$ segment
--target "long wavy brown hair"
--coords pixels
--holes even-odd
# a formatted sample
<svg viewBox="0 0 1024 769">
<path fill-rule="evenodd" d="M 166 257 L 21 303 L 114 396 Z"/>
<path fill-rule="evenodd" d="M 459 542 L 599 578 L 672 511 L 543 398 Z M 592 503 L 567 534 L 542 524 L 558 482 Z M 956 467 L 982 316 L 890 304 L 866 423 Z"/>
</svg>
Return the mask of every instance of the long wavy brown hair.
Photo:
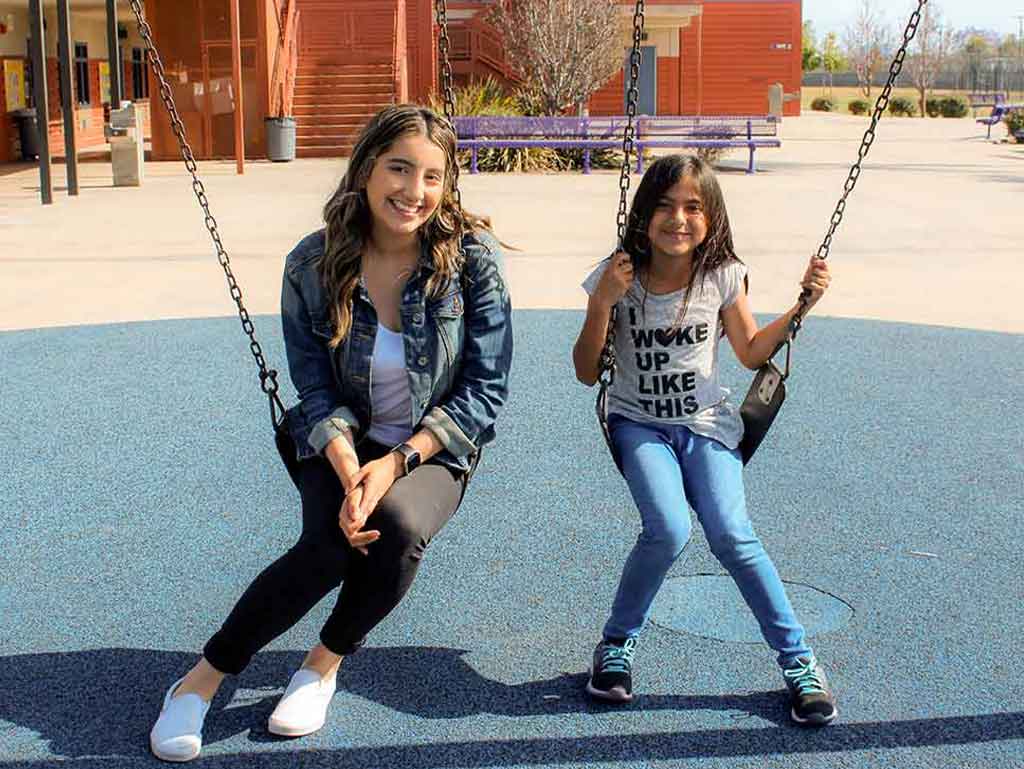
<svg viewBox="0 0 1024 769">
<path fill-rule="evenodd" d="M 622 248 L 630 255 L 637 274 L 649 270 L 652 257 L 648 228 L 658 202 L 667 191 L 685 177 L 692 179 L 700 194 L 707 225 L 706 238 L 694 248 L 687 292 L 677 320 L 681 324 L 688 307 L 693 287 L 702 287 L 708 272 L 733 260 L 740 261 L 735 252 L 729 220 L 722 191 L 710 165 L 695 155 L 674 154 L 659 158 L 648 168 L 639 185 L 631 206 Z"/>
<path fill-rule="evenodd" d="M 462 267 L 463 257 L 460 246 L 463 234 L 489 228 L 487 220 L 463 211 L 455 199 L 456 136 L 453 126 L 443 117 L 429 109 L 415 105 L 395 105 L 383 109 L 370 120 L 357 139 L 346 173 L 324 207 L 325 249 L 317 267 L 325 289 L 332 302 L 332 318 L 336 332 L 329 345 L 334 348 L 343 341 L 351 329 L 353 296 L 360 276 L 362 253 L 372 231 L 372 216 L 365 190 L 377 158 L 388 151 L 395 141 L 409 134 L 421 134 L 441 148 L 445 156 L 444 188 L 439 205 L 428 221 L 420 228 L 420 239 L 429 244 L 434 270 L 426 285 L 426 294 L 437 297 L 446 289 L 455 273 Z"/>
</svg>

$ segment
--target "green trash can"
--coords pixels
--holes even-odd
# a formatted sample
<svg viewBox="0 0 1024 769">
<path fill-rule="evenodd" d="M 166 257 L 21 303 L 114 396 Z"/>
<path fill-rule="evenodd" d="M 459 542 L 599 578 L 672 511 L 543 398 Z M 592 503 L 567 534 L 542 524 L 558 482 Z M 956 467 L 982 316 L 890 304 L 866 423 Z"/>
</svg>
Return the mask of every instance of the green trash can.
<svg viewBox="0 0 1024 769">
<path fill-rule="evenodd" d="M 268 160 L 280 162 L 295 160 L 296 155 L 296 122 L 294 118 L 289 117 L 265 118 Z"/>
</svg>

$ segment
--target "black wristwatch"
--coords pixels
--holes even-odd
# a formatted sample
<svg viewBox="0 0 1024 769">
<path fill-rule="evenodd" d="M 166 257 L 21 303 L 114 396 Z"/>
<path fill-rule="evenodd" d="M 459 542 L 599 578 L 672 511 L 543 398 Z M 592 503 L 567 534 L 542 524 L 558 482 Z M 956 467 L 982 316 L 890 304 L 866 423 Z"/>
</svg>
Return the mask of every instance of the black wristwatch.
<svg viewBox="0 0 1024 769">
<path fill-rule="evenodd" d="M 403 476 L 408 475 L 421 464 L 421 458 L 419 452 L 408 443 L 401 443 L 392 450 L 401 456 L 404 471 Z"/>
</svg>

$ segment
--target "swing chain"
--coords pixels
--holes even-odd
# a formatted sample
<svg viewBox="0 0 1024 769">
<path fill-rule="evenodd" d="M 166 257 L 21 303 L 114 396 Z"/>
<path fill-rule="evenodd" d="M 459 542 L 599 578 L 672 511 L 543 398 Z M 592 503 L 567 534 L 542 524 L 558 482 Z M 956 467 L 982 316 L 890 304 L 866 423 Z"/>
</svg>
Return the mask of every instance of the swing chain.
<svg viewBox="0 0 1024 769">
<path fill-rule="evenodd" d="M 256 339 L 254 324 L 243 303 L 241 290 L 233 274 L 229 258 L 220 236 L 216 220 L 212 214 L 204 186 L 198 175 L 198 167 L 192 150 L 185 137 L 185 128 L 174 102 L 164 66 L 153 41 L 152 30 L 145 18 L 141 0 L 128 0 L 137 21 L 139 32 L 145 43 L 150 64 L 159 83 L 160 97 L 170 117 L 172 129 L 176 137 L 185 166 L 192 178 L 192 189 L 204 214 L 204 223 L 214 244 L 218 260 L 226 276 L 231 298 L 235 302 L 243 330 L 250 340 L 250 350 L 259 369 L 261 390 L 270 397 L 272 414 L 275 404 L 281 413 L 285 411 L 278 395 L 277 371 L 268 368 L 260 345 Z"/>
<path fill-rule="evenodd" d="M 638 82 L 640 74 L 642 33 L 644 22 L 644 0 L 637 0 L 633 17 L 633 44 L 630 56 L 630 67 L 627 96 L 627 123 L 624 131 L 622 149 L 624 156 L 619 178 L 620 198 L 616 222 L 617 228 L 618 245 L 621 249 L 626 234 L 627 226 L 627 196 L 629 188 L 632 164 L 631 159 L 634 148 L 635 129 L 634 124 L 639 96 Z"/>
<path fill-rule="evenodd" d="M 438 48 L 441 56 L 441 66 L 439 74 L 445 114 L 457 139 L 455 113 L 454 78 L 449 54 L 451 45 L 448 30 L 446 0 L 435 0 L 435 8 L 436 22 L 439 28 Z M 459 172 L 457 157 L 452 164 L 453 186 L 453 194 L 458 210 L 462 210 L 461 195 L 458 184 Z"/>
<path fill-rule="evenodd" d="M 623 156 L 619 182 L 620 198 L 616 221 L 618 249 L 621 249 L 626 235 L 628 222 L 627 197 L 630 185 L 635 132 L 634 119 L 636 115 L 639 93 L 638 83 L 640 74 L 642 33 L 644 24 L 644 0 L 636 0 L 633 18 L 633 32 L 626 106 L 627 120 L 624 131 L 622 148 Z M 599 361 L 599 381 L 603 390 L 609 387 L 615 380 L 615 330 L 618 310 L 616 305 L 611 309 L 605 343 Z"/>
<path fill-rule="evenodd" d="M 817 251 L 817 258 L 828 259 L 833 237 L 843 218 L 848 198 L 853 190 L 862 171 L 862 163 L 866 157 L 876 137 L 876 129 L 879 121 L 888 107 L 892 91 L 905 61 L 909 45 L 916 34 L 923 10 L 928 0 L 918 0 L 918 6 L 911 15 L 903 35 L 903 41 L 890 66 L 888 79 L 876 102 L 869 127 L 865 133 L 858 151 L 858 156 L 850 171 L 843 188 L 843 193 L 831 218 L 829 229 Z M 804 289 L 799 298 L 799 306 L 790 323 L 788 337 L 784 344 L 795 338 L 802 325 L 803 318 L 806 314 L 810 290 Z"/>
</svg>

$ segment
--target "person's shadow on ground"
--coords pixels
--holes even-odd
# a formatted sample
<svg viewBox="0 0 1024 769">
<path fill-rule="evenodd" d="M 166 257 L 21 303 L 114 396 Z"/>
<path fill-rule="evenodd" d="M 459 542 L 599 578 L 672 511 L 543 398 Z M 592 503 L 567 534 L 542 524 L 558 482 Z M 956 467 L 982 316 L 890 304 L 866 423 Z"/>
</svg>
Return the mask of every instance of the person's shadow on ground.
<svg viewBox="0 0 1024 769">
<path fill-rule="evenodd" d="M 826 729 L 766 728 L 761 723 L 676 733 L 624 734 L 582 738 L 539 734 L 533 738 L 337 748 L 303 752 L 305 765 L 431 769 L 441 766 L 501 766 L 515 756 L 527 762 L 548 765 L 615 761 L 642 762 L 651 757 L 682 759 L 697 756 L 749 756 L 942 746 L 1024 739 L 1024 713 L 1013 712 L 894 721 L 840 724 Z M 39 734 L 54 755 L 70 758 L 79 766 L 124 769 L 149 759 L 148 734 L 167 687 L 195 661 L 195 654 L 141 649 L 101 649 L 0 657 L 0 719 Z M 565 674 L 549 679 L 512 685 L 484 678 L 463 660 L 464 650 L 427 647 L 367 648 L 345 662 L 339 689 L 420 718 L 453 719 L 487 713 L 515 717 L 609 709 L 590 702 L 582 690 L 586 674 Z M 304 657 L 302 651 L 260 653 L 243 676 L 229 678 L 216 698 L 203 734 L 207 746 L 247 731 L 253 743 L 279 739 L 266 733 L 266 721 L 289 677 Z M 641 695 L 630 710 L 721 710 L 787 725 L 784 693 L 780 691 L 721 696 Z M 239 755 L 207 755 L 203 766 L 290 767 L 296 756 L 290 751 L 254 752 Z M 10 765 L 25 769 L 48 766 L 48 761 L 15 761 Z"/>
<path fill-rule="evenodd" d="M 0 657 L 0 677 L 5 695 L 0 699 L 0 719 L 40 734 L 56 756 L 148 755 L 148 732 L 158 713 L 166 688 L 195 662 L 196 654 L 142 649 L 99 649 L 62 653 L 45 653 Z M 465 650 L 424 647 L 365 648 L 345 661 L 338 679 L 339 692 L 348 692 L 399 712 L 430 719 L 454 719 L 488 713 L 506 716 L 552 715 L 590 710 L 608 711 L 608 707 L 592 703 L 583 691 L 586 673 L 566 674 L 550 679 L 510 685 L 481 676 L 464 660 Z M 297 651 L 259 653 L 242 676 L 228 678 L 216 697 L 204 729 L 204 743 L 211 744 L 249 730 L 252 741 L 278 740 L 266 731 L 266 722 L 290 676 L 305 656 Z M 781 722 L 785 714 L 783 692 L 698 697 L 649 695 L 637 698 L 631 709 L 713 709 L 735 711 Z"/>
</svg>

